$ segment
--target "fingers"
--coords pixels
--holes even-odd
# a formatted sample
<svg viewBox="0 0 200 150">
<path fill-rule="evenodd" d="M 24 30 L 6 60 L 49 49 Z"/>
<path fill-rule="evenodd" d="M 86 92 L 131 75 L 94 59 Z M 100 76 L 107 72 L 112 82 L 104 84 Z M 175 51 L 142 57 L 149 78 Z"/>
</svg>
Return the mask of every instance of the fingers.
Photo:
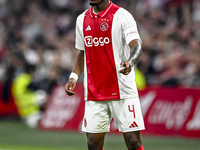
<svg viewBox="0 0 200 150">
<path fill-rule="evenodd" d="M 128 69 L 124 68 L 126 69 L 122 72 L 121 73 L 125 75 L 127 75 L 131 72 L 131 68 L 126 68 Z"/>
<path fill-rule="evenodd" d="M 71 88 L 65 88 L 65 93 L 66 91 L 67 95 L 71 96 L 75 94 L 76 93 L 72 91 L 74 90 L 70 87 Z"/>
<path fill-rule="evenodd" d="M 66 91 L 67 95 L 71 96 L 75 94 L 75 92 L 70 92 Z"/>
<path fill-rule="evenodd" d="M 119 73 L 121 73 L 125 75 L 128 75 L 131 71 L 132 67 L 128 61 L 125 61 L 121 62 L 121 66 L 120 64 L 121 67 L 119 71 Z"/>
<path fill-rule="evenodd" d="M 131 69 L 131 67 L 128 68 L 124 67 L 120 69 L 119 72 L 120 73 L 125 74 L 126 75 L 130 73 Z"/>
<path fill-rule="evenodd" d="M 124 60 L 122 63 L 121 61 L 120 67 L 121 67 L 119 71 L 120 73 L 124 73 L 127 67 L 127 64 Z"/>
<path fill-rule="evenodd" d="M 70 80 L 69 80 L 70 81 L 65 84 L 65 92 L 70 96 L 74 95 L 76 93 L 74 92 L 73 91 L 75 87 L 76 83 L 77 82 Z"/>
<path fill-rule="evenodd" d="M 123 73 L 126 68 L 127 67 L 121 67 L 119 71 L 119 73 Z"/>
</svg>

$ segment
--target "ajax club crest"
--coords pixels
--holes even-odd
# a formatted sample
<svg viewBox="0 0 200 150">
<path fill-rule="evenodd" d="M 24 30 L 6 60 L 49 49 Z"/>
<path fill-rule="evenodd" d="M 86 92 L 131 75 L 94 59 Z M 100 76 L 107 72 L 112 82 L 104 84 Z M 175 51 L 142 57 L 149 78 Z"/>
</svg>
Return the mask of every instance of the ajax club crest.
<svg viewBox="0 0 200 150">
<path fill-rule="evenodd" d="M 100 24 L 100 28 L 102 31 L 106 31 L 109 27 L 108 23 L 107 22 L 103 22 Z"/>
</svg>

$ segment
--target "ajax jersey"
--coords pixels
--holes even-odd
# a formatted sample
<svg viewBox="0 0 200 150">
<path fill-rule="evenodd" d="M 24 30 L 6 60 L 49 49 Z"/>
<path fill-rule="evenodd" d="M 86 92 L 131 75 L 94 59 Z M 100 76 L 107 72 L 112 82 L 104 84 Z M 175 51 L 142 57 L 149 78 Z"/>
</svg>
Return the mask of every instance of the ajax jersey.
<svg viewBox="0 0 200 150">
<path fill-rule="evenodd" d="M 131 14 L 124 9 L 110 2 L 109 6 L 102 12 L 98 14 L 95 14 L 92 7 L 83 13 L 77 18 L 76 27 L 76 48 L 85 51 L 84 78 L 85 99 L 87 100 L 100 101 L 129 98 L 138 96 L 135 80 L 134 69 L 128 75 L 124 75 L 118 72 L 120 68 L 120 63 L 128 59 L 129 57 L 130 49 L 128 45 L 130 41 L 136 39 L 140 39 L 135 21 Z"/>
</svg>

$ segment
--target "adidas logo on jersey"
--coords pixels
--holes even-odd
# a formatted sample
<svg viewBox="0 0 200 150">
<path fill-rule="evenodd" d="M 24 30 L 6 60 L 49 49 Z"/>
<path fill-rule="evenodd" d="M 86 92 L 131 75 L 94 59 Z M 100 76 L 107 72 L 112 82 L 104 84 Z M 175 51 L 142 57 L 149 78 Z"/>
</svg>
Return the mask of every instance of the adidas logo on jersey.
<svg viewBox="0 0 200 150">
<path fill-rule="evenodd" d="M 129 127 L 129 128 L 138 127 L 138 124 L 134 121 Z"/>
<path fill-rule="evenodd" d="M 91 29 L 91 27 L 89 25 L 86 29 L 86 31 L 92 30 Z"/>
</svg>

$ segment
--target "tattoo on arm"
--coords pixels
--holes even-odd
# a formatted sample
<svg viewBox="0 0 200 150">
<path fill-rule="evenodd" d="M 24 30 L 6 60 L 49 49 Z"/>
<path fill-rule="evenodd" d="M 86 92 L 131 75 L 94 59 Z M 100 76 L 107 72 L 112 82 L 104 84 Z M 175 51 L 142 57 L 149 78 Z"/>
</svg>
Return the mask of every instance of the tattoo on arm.
<svg viewBox="0 0 200 150">
<path fill-rule="evenodd" d="M 142 50 L 141 45 L 138 41 L 138 45 L 137 43 L 131 50 L 129 60 L 132 65 L 135 65 L 139 59 L 141 55 Z"/>
</svg>

